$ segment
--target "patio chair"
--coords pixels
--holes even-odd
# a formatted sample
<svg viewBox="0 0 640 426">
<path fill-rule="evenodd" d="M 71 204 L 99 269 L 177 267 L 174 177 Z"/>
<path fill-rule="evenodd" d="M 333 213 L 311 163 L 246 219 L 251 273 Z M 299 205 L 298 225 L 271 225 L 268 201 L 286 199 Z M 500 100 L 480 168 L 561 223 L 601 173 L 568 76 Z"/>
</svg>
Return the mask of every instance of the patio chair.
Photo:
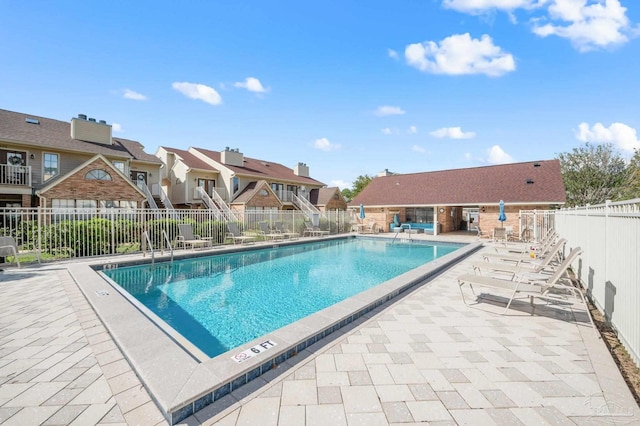
<svg viewBox="0 0 640 426">
<path fill-rule="evenodd" d="M 482 230 L 479 225 L 476 227 L 477 233 L 477 237 L 480 239 L 489 239 L 493 236 L 490 235 L 490 233 L 483 231 Z"/>
<path fill-rule="evenodd" d="M 303 233 L 303 236 L 320 236 L 329 235 L 329 231 L 326 231 L 322 230 L 317 226 L 313 226 L 309 223 L 305 223 L 305 229 Z"/>
<path fill-rule="evenodd" d="M 506 243 L 507 241 L 507 229 L 505 228 L 494 228 L 493 233 L 493 242 L 501 242 Z"/>
<path fill-rule="evenodd" d="M 563 237 L 549 249 L 547 255 L 535 262 L 527 262 L 525 258 L 520 259 L 514 264 L 510 262 L 491 262 L 487 261 L 477 262 L 473 262 L 472 265 L 476 273 L 480 275 L 484 275 L 481 271 L 489 271 L 507 274 L 510 274 L 512 281 L 518 274 L 525 273 L 542 273 L 545 271 L 554 270 L 554 263 L 561 264 L 561 251 L 567 242 Z"/>
<path fill-rule="evenodd" d="M 276 231 L 272 231 L 269 227 L 267 222 L 259 222 L 259 235 L 262 236 L 265 241 L 268 240 L 274 240 L 283 239 L 284 237 L 282 233 Z"/>
<path fill-rule="evenodd" d="M 255 242 L 256 238 L 255 236 L 245 234 L 245 233 L 240 231 L 237 223 L 233 222 L 228 222 L 226 226 L 229 232 L 227 232 L 226 237 L 232 239 L 235 244 L 239 242 L 242 244 L 250 242 Z"/>
<path fill-rule="evenodd" d="M 510 280 L 472 274 L 463 274 L 457 278 L 461 295 L 464 303 L 471 307 L 465 298 L 462 287 L 467 283 L 475 296 L 473 288 L 475 286 L 505 291 L 509 293 L 508 301 L 505 309 L 502 314 L 505 314 L 509 309 L 512 302 L 519 293 L 525 294 L 532 302 L 534 297 L 551 302 L 556 302 L 571 303 L 566 297 L 572 295 L 578 298 L 585 307 L 587 306 L 585 298 L 579 288 L 574 287 L 572 283 L 561 283 L 571 264 L 582 252 L 581 247 L 576 247 L 570 253 L 549 277 L 545 277 L 538 276 L 528 279 L 526 274 L 521 274 L 514 280 Z M 478 294 L 477 299 L 483 297 Z"/>
<path fill-rule="evenodd" d="M 191 224 L 178 224 L 179 235 L 177 236 L 176 243 L 182 245 L 185 249 L 189 246 L 192 248 L 208 246 L 210 244 L 210 240 L 200 238 L 200 235 L 195 235 L 193 232 L 193 228 Z"/>
<path fill-rule="evenodd" d="M 18 257 L 18 248 L 16 242 L 14 238 L 10 236 L 2 236 L 0 239 L 0 257 L 4 257 L 11 256 L 15 259 L 16 263 L 19 268 L 21 267 Z"/>
<path fill-rule="evenodd" d="M 529 262 L 532 260 L 529 254 L 533 251 L 538 259 L 545 256 L 555 241 L 555 232 L 551 237 L 545 240 L 542 245 L 532 245 L 526 244 L 517 247 L 519 250 L 512 250 L 516 247 L 507 245 L 503 246 L 496 246 L 496 253 L 484 253 L 483 258 L 488 261 L 491 259 L 496 259 L 504 261 L 519 263 L 521 261 L 525 261 Z"/>
<path fill-rule="evenodd" d="M 377 232 L 377 227 L 375 222 L 370 222 L 370 223 L 366 225 L 362 228 L 360 229 L 359 233 L 364 234 L 373 234 Z"/>
<path fill-rule="evenodd" d="M 277 231 L 281 233 L 284 237 L 284 238 L 295 239 L 299 237 L 300 235 L 299 233 L 290 231 L 289 229 L 285 228 L 283 223 L 281 222 L 275 222 L 275 227 Z"/>
</svg>

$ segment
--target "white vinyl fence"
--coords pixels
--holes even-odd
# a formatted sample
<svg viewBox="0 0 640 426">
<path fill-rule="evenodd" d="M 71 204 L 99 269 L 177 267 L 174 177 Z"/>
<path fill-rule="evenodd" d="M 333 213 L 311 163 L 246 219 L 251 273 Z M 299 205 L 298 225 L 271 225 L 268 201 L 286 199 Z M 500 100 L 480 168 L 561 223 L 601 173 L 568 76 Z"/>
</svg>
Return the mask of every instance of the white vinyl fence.
<svg viewBox="0 0 640 426">
<path fill-rule="evenodd" d="M 83 257 L 134 253 L 153 250 L 158 252 L 177 248 L 178 225 L 186 223 L 193 225 L 193 233 L 208 239 L 214 244 L 228 244 L 226 222 L 217 220 L 214 212 L 210 210 L 114 209 L 55 209 L 33 208 L 0 208 L 0 236 L 13 236 L 18 246 L 20 263 L 29 263 Z M 269 228 L 274 228 L 276 222 L 282 222 L 284 228 L 303 235 L 306 225 L 315 221 L 320 228 L 334 234 L 350 232 L 349 213 L 342 211 L 330 211 L 313 218 L 300 211 L 273 210 L 269 211 L 250 211 L 237 215 L 237 222 L 241 231 L 258 233 L 260 222 L 267 222 Z M 15 262 L 11 256 L 4 261 Z"/>
<path fill-rule="evenodd" d="M 617 331 L 619 338 L 637 364 L 640 365 L 640 198 L 622 202 L 610 202 L 600 205 L 563 209 L 556 212 L 555 225 L 558 234 L 567 239 L 570 247 L 581 247 L 584 252 L 577 265 L 572 266 L 581 280 L 593 302 Z"/>
</svg>

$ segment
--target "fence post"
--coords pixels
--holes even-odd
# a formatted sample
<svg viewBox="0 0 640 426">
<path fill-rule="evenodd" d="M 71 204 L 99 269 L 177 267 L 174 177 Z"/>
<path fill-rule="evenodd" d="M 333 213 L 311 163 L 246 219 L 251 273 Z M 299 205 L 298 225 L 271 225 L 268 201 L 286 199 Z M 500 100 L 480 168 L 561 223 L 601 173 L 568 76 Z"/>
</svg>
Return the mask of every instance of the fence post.
<svg viewBox="0 0 640 426">
<path fill-rule="evenodd" d="M 37 247 L 36 249 L 38 261 L 40 264 L 41 260 L 42 240 L 41 230 L 42 228 L 41 224 L 42 208 L 43 207 L 39 206 L 38 205 L 37 212 L 38 221 L 37 232 Z"/>
</svg>

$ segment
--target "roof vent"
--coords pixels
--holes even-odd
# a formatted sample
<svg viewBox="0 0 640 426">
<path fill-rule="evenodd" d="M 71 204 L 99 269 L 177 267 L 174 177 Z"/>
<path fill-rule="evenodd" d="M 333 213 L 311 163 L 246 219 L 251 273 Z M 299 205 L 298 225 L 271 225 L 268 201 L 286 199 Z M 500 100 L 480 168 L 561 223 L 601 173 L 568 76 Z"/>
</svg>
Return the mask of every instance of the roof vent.
<svg viewBox="0 0 640 426">
<path fill-rule="evenodd" d="M 87 120 L 87 115 L 85 114 L 78 114 L 78 118 L 83 120 Z"/>
<path fill-rule="evenodd" d="M 533 179 L 527 179 L 526 182 L 527 185 L 531 184 L 535 184 L 534 183 Z"/>
<path fill-rule="evenodd" d="M 107 125 L 106 120 L 99 120 L 100 125 L 101 124 L 105 124 L 106 126 L 106 123 Z"/>
<path fill-rule="evenodd" d="M 541 167 L 541 164 L 537 162 L 533 164 L 533 167 Z"/>
<path fill-rule="evenodd" d="M 96 122 L 96 119 L 94 118 L 89 118 L 88 121 L 92 122 Z"/>
<path fill-rule="evenodd" d="M 32 118 L 27 118 L 25 119 L 26 123 L 30 124 L 34 124 L 38 125 L 40 124 L 39 120 Z"/>
</svg>

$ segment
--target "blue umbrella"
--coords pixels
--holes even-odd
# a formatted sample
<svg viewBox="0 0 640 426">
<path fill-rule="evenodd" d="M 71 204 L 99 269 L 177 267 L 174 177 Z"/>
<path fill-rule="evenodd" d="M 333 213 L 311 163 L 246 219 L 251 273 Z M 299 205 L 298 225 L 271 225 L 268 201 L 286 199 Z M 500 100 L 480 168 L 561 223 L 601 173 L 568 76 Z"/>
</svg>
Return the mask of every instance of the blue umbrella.
<svg viewBox="0 0 640 426">
<path fill-rule="evenodd" d="M 360 204 L 360 213 L 359 215 L 361 219 L 364 219 L 365 217 L 365 212 L 363 204 Z"/>
<path fill-rule="evenodd" d="M 503 223 L 507 220 L 507 218 L 504 209 L 504 201 L 502 200 L 500 200 L 499 207 L 499 216 L 498 220 Z"/>
<path fill-rule="evenodd" d="M 399 216 L 397 213 L 395 214 L 394 215 L 393 221 L 395 226 L 398 227 L 400 226 Z"/>
</svg>

